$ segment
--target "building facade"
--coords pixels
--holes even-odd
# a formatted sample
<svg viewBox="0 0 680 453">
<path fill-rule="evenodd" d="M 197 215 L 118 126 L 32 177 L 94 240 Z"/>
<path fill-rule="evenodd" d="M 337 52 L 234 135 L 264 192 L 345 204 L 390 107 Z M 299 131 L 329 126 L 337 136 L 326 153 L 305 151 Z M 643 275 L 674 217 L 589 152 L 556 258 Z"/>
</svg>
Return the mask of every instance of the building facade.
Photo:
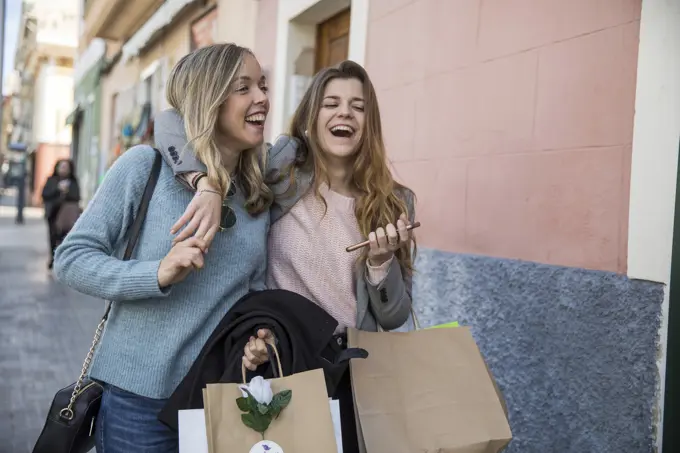
<svg viewBox="0 0 680 453">
<path fill-rule="evenodd" d="M 90 129 L 78 144 L 79 161 L 89 162 L 81 166 L 80 175 L 87 184 L 86 198 L 91 197 L 106 171 L 119 155 L 134 144 L 153 142 L 153 115 L 167 107 L 165 96 L 165 84 L 171 69 L 178 60 L 193 49 L 221 41 L 237 39 L 242 43 L 255 35 L 256 1 L 234 1 L 226 2 L 186 0 L 146 0 L 137 2 L 89 0 L 84 3 L 79 47 L 81 51 L 78 69 L 84 83 L 90 86 L 96 81 L 98 94 L 91 98 L 98 100 L 99 121 L 95 129 Z M 75 110 L 72 119 L 79 118 Z M 75 88 L 80 91 L 80 81 Z M 89 151 L 84 151 L 84 146 L 89 146 Z"/>
<path fill-rule="evenodd" d="M 414 286 L 415 306 L 425 325 L 455 320 L 470 326 L 507 399 L 514 436 L 509 452 L 680 452 L 679 438 L 668 427 L 680 414 L 680 300 L 674 303 L 680 288 L 680 248 L 673 250 L 680 127 L 680 3 L 661 0 L 623 0 L 556 2 L 533 0 L 221 0 L 215 2 L 87 0 L 80 48 L 85 50 L 94 38 L 106 39 L 106 62 L 101 69 L 100 162 L 110 162 L 130 144 L 150 139 L 153 114 L 166 107 L 163 92 L 167 74 L 180 57 L 196 47 L 215 41 L 233 41 L 253 49 L 270 81 L 271 110 L 266 131 L 270 140 L 283 131 L 315 71 L 348 58 L 366 66 L 378 93 L 386 142 L 395 176 L 416 191 L 419 250 Z"/>
<path fill-rule="evenodd" d="M 10 93 L 9 95 L 4 95 L 2 101 L 2 117 L 1 122 L 2 128 L 0 131 L 0 188 L 2 188 L 4 184 L 4 176 L 7 172 L 9 168 L 8 157 L 8 147 L 10 140 L 13 126 L 12 121 L 12 97 Z"/>
<path fill-rule="evenodd" d="M 29 190 L 30 204 L 40 205 L 42 188 L 47 178 L 52 174 L 56 161 L 70 156 L 71 131 L 65 121 L 73 105 L 73 66 L 77 44 L 77 6 L 75 0 L 25 0 L 22 4 L 22 13 L 15 59 L 15 72 L 19 83 L 12 98 L 13 124 L 11 142 L 26 146 L 28 157 Z"/>
<path fill-rule="evenodd" d="M 365 65 L 378 92 L 388 152 L 396 177 L 414 189 L 418 197 L 419 251 L 414 291 L 417 310 L 427 325 L 455 320 L 470 325 L 507 398 L 515 438 L 509 452 L 651 451 L 680 449 L 671 430 L 664 435 L 663 426 L 677 421 L 678 401 L 678 349 L 668 355 L 674 332 L 679 333 L 678 316 L 671 318 L 671 265 L 680 121 L 680 5 L 654 0 L 591 2 L 401 0 L 259 0 L 254 49 L 263 66 L 271 68 L 272 106 L 269 122 L 270 139 L 285 129 L 310 76 L 323 66 L 349 58 Z"/>
<path fill-rule="evenodd" d="M 94 39 L 79 56 L 74 71 L 74 82 L 75 106 L 66 121 L 72 129 L 71 155 L 77 165 L 81 195 L 84 205 L 88 202 L 94 194 L 98 185 L 98 176 L 101 175 L 107 164 L 106 159 L 102 157 L 100 137 L 101 111 L 101 75 L 106 63 L 106 42 L 101 39 Z"/>
</svg>

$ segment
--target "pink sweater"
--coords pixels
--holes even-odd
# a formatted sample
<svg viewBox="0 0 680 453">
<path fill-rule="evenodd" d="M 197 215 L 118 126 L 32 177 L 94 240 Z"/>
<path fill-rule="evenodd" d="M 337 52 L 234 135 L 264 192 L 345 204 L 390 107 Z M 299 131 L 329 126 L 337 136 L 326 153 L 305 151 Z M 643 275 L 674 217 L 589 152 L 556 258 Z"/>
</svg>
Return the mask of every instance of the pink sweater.
<svg viewBox="0 0 680 453">
<path fill-rule="evenodd" d="M 356 326 L 356 262 L 361 252 L 346 253 L 345 247 L 363 241 L 354 212 L 355 200 L 332 191 L 325 185 L 319 189 L 328 206 L 325 216 L 323 201 L 318 199 L 312 190 L 308 193 L 285 215 L 271 227 L 269 238 L 267 287 L 285 289 L 303 295 L 323 308 L 339 322 L 337 333 Z M 373 284 L 377 284 L 384 280 L 391 260 L 378 267 L 367 265 L 369 281 Z"/>
</svg>

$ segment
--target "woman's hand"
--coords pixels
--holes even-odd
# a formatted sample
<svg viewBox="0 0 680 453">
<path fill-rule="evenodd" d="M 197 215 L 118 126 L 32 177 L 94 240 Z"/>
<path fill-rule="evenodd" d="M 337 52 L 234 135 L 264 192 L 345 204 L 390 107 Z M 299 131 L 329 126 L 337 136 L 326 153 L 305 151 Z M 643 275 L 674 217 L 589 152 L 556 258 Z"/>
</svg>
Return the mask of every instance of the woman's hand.
<svg viewBox="0 0 680 453">
<path fill-rule="evenodd" d="M 198 184 L 197 191 L 194 197 L 179 220 L 172 226 L 171 233 L 175 235 L 184 225 L 184 228 L 173 241 L 174 245 L 192 236 L 204 240 L 208 248 L 219 229 L 221 219 L 222 197 L 218 191 L 209 185 L 206 178 L 202 178 Z"/>
<path fill-rule="evenodd" d="M 268 343 L 274 346 L 275 342 L 275 338 L 271 331 L 267 329 L 259 329 L 257 333 L 257 337 L 251 337 L 244 349 L 244 355 L 242 359 L 243 363 L 248 370 L 255 371 L 258 366 L 269 361 L 269 357 L 266 345 Z"/>
<path fill-rule="evenodd" d="M 158 271 L 158 284 L 161 289 L 181 281 L 194 269 L 201 269 L 204 264 L 204 260 L 203 256 L 207 248 L 205 241 L 197 238 L 190 238 L 173 246 L 169 253 L 161 261 Z"/>
<path fill-rule="evenodd" d="M 410 238 L 410 232 L 406 229 L 409 223 L 406 213 L 402 213 L 400 217 L 397 221 L 396 228 L 394 224 L 389 224 L 384 228 L 380 227 L 374 232 L 370 233 L 368 238 L 370 243 L 368 257 L 368 263 L 372 266 L 379 266 L 390 260 L 396 251 L 409 242 Z"/>
</svg>

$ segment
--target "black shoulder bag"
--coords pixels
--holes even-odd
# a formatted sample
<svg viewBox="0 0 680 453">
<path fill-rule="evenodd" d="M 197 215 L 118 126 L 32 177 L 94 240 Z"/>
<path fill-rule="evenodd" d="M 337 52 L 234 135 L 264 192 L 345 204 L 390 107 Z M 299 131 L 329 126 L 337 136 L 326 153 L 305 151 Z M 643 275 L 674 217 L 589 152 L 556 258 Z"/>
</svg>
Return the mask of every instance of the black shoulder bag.
<svg viewBox="0 0 680 453">
<path fill-rule="evenodd" d="M 33 449 L 33 453 L 87 453 L 95 446 L 94 438 L 95 422 L 100 406 L 103 388 L 99 383 L 86 378 L 89 367 L 111 309 L 111 303 L 109 300 L 104 314 L 97 327 L 91 347 L 85 359 L 80 376 L 75 383 L 57 392 L 50 407 L 44 427 Z M 157 152 L 136 216 L 130 230 L 128 242 L 124 255 L 123 260 L 129 260 L 137 242 L 160 172 L 162 160 L 160 153 Z"/>
</svg>

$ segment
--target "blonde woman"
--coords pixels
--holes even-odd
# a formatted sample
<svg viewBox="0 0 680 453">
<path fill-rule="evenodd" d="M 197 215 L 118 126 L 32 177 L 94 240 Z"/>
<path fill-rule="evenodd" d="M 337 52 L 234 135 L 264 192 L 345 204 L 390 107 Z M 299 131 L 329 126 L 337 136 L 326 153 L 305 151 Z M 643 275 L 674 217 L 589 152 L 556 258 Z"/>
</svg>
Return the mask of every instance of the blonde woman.
<svg viewBox="0 0 680 453">
<path fill-rule="evenodd" d="M 173 69 L 167 85 L 167 100 L 181 115 L 194 149 L 207 168 L 207 180 L 213 189 L 199 191 L 194 197 L 216 200 L 224 216 L 204 236 L 174 244 L 168 231 L 195 195 L 177 182 L 170 167 L 163 165 L 133 259 L 124 262 L 118 258 L 125 245 L 127 230 L 138 207 L 156 152 L 150 146 L 138 145 L 128 150 L 115 162 L 87 209 L 56 253 L 55 272 L 61 281 L 81 292 L 114 301 L 107 325 L 89 373 L 91 378 L 104 384 L 104 392 L 96 425 L 97 451 L 109 453 L 164 453 L 178 451 L 178 435 L 157 421 L 157 414 L 195 360 L 208 337 L 231 306 L 248 292 L 265 288 L 265 279 L 269 212 L 274 193 L 264 182 L 263 167 L 276 167 L 277 160 L 295 154 L 295 147 L 272 148 L 268 158 L 263 150 L 263 124 L 269 109 L 266 80 L 256 59 L 247 49 L 231 44 L 219 44 L 197 50 L 181 59 Z"/>
<path fill-rule="evenodd" d="M 388 166 L 382 134 L 379 109 L 375 91 L 365 70 L 354 62 L 346 61 L 336 67 L 324 69 L 315 76 L 293 118 L 289 137 L 302 145 L 300 156 L 291 166 L 290 171 L 297 171 L 297 179 L 283 175 L 297 193 L 306 180 L 303 175 L 313 176 L 311 191 L 306 185 L 304 196 L 279 219 L 274 216 L 269 238 L 268 287 L 290 290 L 303 295 L 318 304 L 339 321 L 338 342 L 345 345 L 344 330 L 349 327 L 375 331 L 381 326 L 386 330 L 395 329 L 406 322 L 411 308 L 411 282 L 413 270 L 412 246 L 416 244 L 406 228 L 414 219 L 413 192 L 394 181 Z M 343 446 L 348 453 L 358 450 L 354 428 L 351 391 L 348 373 L 338 387 L 343 423 Z M 179 238 L 190 237 L 193 231 L 209 229 L 209 213 L 218 209 L 217 201 L 199 198 L 194 201 L 178 224 L 190 223 Z M 260 336 L 245 347 L 243 362 L 251 369 L 267 360 L 264 341 L 269 333 L 261 331 Z M 202 166 L 186 152 L 181 168 L 174 168 L 182 178 L 191 180 L 203 170 Z M 347 254 L 345 247 L 369 238 L 370 248 Z"/>
</svg>

